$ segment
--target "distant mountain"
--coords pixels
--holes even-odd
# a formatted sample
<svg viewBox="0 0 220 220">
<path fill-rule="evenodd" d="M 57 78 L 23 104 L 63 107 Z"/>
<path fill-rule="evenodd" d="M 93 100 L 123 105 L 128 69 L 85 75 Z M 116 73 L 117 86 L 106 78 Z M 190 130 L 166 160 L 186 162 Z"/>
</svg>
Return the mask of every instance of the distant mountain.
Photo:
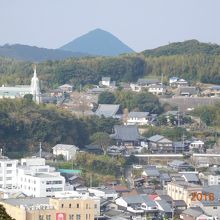
<svg viewBox="0 0 220 220">
<path fill-rule="evenodd" d="M 189 40 L 187 41 L 181 42 L 171 43 L 167 45 L 159 47 L 155 49 L 150 50 L 146 50 L 141 53 L 145 55 L 146 56 L 165 56 L 174 55 L 193 54 L 197 54 L 216 55 L 220 55 L 220 46 L 216 44 L 206 43 L 202 43 L 196 40 Z"/>
<path fill-rule="evenodd" d="M 91 31 L 84 35 L 68 43 L 60 48 L 62 50 L 75 52 L 79 52 L 93 55 L 108 56 L 116 56 L 125 53 L 129 53 L 134 52 L 134 51 L 117 38 L 115 36 L 108 32 L 100 29 L 96 29 L 92 31 Z"/>
<path fill-rule="evenodd" d="M 65 51 L 56 49 L 51 49 L 39 48 L 34 46 L 30 46 L 18 44 L 10 45 L 7 44 L 3 46 L 0 46 L 0 56 L 9 57 L 9 58 L 13 58 L 24 61 L 39 61 L 37 62 L 48 60 L 60 60 L 71 57 L 75 57 L 86 56 L 86 54 L 78 53 L 74 53 L 69 51 Z"/>
</svg>

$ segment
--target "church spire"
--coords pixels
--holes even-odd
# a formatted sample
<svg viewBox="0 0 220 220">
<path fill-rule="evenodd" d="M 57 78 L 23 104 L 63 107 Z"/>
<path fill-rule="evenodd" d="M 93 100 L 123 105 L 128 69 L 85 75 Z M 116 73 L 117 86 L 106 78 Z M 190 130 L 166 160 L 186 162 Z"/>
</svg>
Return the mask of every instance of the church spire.
<svg viewBox="0 0 220 220">
<path fill-rule="evenodd" d="M 36 64 L 34 64 L 33 67 L 34 74 L 34 78 L 37 78 L 36 68 Z"/>
</svg>

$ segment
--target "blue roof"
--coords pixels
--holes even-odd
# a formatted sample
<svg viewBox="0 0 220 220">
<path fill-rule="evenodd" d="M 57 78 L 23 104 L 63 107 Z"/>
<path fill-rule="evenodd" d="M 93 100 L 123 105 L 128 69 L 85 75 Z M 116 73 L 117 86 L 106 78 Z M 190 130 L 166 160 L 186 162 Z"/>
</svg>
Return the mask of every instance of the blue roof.
<svg viewBox="0 0 220 220">
<path fill-rule="evenodd" d="M 81 174 L 81 170 L 77 170 L 67 169 L 58 169 L 58 172 L 62 173 L 75 174 Z"/>
</svg>

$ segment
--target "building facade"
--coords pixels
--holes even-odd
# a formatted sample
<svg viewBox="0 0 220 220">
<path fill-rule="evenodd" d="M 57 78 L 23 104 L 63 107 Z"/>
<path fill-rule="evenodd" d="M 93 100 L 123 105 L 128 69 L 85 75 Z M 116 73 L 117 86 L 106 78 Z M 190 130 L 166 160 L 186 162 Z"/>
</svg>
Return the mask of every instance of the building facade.
<svg viewBox="0 0 220 220">
<path fill-rule="evenodd" d="M 0 158 L 0 188 L 12 189 L 12 188 L 16 187 L 16 169 L 18 161 L 16 160 L 11 160 L 5 157 L 1 157 L 3 158 Z"/>
<path fill-rule="evenodd" d="M 31 85 L 17 85 L 14 87 L 10 87 L 2 85 L 0 88 L 0 98 L 12 98 L 10 99 L 19 98 L 23 98 L 25 95 L 30 94 L 33 96 L 33 101 L 34 101 L 39 104 L 40 103 L 40 99 L 41 93 L 40 91 L 39 80 L 37 76 L 36 70 L 36 66 L 34 66 L 34 74 L 31 80 Z"/>
</svg>

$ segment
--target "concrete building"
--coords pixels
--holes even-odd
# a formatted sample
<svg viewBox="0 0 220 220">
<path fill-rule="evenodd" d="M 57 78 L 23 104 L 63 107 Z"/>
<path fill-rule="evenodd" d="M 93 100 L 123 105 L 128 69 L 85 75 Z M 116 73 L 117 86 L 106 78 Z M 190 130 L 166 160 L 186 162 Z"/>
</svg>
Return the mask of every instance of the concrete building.
<svg viewBox="0 0 220 220">
<path fill-rule="evenodd" d="M 79 197 L 71 197 L 67 198 L 63 197 L 59 198 L 33 198 L 15 199 L 11 199 L 1 200 L 0 203 L 6 208 L 6 212 L 12 217 L 17 220 L 76 220 L 94 220 L 96 211 L 99 207 L 97 201 L 91 197 L 85 196 L 81 196 Z"/>
<path fill-rule="evenodd" d="M 126 124 L 129 125 L 149 125 L 149 112 L 130 112 L 128 115 Z"/>
<path fill-rule="evenodd" d="M 16 187 L 16 169 L 18 161 L 16 160 L 11 160 L 6 157 L 1 157 L 0 160 L 0 190 L 1 188 L 6 189 L 11 189 Z"/>
<path fill-rule="evenodd" d="M 208 175 L 208 184 L 209 186 L 216 185 L 220 185 L 220 175 Z"/>
<path fill-rule="evenodd" d="M 52 149 L 53 149 L 53 155 L 57 156 L 59 155 L 63 155 L 64 159 L 68 161 L 70 160 L 74 160 L 76 157 L 77 151 L 80 149 L 74 145 L 60 144 L 55 145 Z"/>
<path fill-rule="evenodd" d="M 33 95 L 33 99 L 36 103 L 40 103 L 40 99 L 41 93 L 40 91 L 39 80 L 37 76 L 36 70 L 36 66 L 34 66 L 34 75 L 31 80 L 31 85 L 16 85 L 15 87 L 7 86 L 2 85 L 0 88 L 0 98 L 10 98 L 12 99 L 17 98 L 21 98 L 25 96 L 26 94 L 30 94 Z"/>
<path fill-rule="evenodd" d="M 55 192 L 64 190 L 65 180 L 65 178 L 61 176 L 59 172 L 55 172 L 55 168 L 53 168 L 47 165 L 45 165 L 45 159 L 41 158 L 29 158 L 27 159 L 22 159 L 21 162 L 21 166 L 17 166 L 17 187 L 18 187 L 20 191 L 29 196 L 38 197 L 49 197 L 54 196 Z"/>
<path fill-rule="evenodd" d="M 186 203 L 188 207 L 194 205 L 195 205 L 199 202 L 197 201 L 192 201 L 192 193 L 195 192 L 199 193 L 202 192 L 202 186 L 194 184 L 186 183 L 188 182 L 169 182 L 167 185 L 167 193 L 172 199 L 177 200 L 182 200 Z"/>
</svg>

